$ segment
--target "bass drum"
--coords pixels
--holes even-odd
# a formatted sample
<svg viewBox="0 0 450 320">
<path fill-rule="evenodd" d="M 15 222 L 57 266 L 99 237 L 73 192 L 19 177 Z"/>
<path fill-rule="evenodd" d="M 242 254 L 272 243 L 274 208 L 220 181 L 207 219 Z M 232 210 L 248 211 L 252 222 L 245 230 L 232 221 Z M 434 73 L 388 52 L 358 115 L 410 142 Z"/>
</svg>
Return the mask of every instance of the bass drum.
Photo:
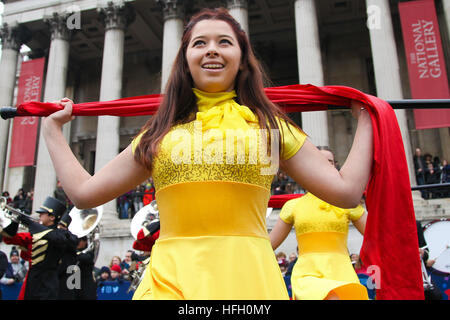
<svg viewBox="0 0 450 320">
<path fill-rule="evenodd" d="M 444 273 L 448 275 L 450 274 L 450 220 L 446 218 L 441 219 L 433 221 L 424 226 L 424 236 L 428 246 L 429 252 L 429 259 L 433 259 L 436 261 L 432 267 L 434 269 L 440 272 Z"/>
</svg>

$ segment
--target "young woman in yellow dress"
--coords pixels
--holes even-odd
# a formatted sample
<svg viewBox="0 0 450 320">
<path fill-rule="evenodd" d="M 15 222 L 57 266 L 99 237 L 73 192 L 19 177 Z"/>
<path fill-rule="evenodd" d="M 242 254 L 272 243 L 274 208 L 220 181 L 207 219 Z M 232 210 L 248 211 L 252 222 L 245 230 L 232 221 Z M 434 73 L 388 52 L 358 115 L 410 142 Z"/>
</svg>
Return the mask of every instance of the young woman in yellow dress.
<svg viewBox="0 0 450 320">
<path fill-rule="evenodd" d="M 298 300 L 353 300 L 368 299 L 367 289 L 361 284 L 350 260 L 347 247 L 348 225 L 350 220 L 363 236 L 368 215 L 360 204 L 352 209 L 343 209 L 329 204 L 310 193 L 306 193 L 304 196 L 287 201 L 281 209 L 280 216 L 276 224 L 270 233 L 271 242 L 274 251 L 284 240 L 294 225 L 298 246 L 298 259 L 292 271 L 291 279 L 292 293 L 292 298 Z M 335 166 L 334 155 L 328 147 L 318 147 L 320 151 L 328 160 L 333 167 Z"/>
<path fill-rule="evenodd" d="M 271 182 L 280 165 L 296 181 L 331 203 L 345 207 L 355 206 L 361 197 L 369 178 L 372 160 L 372 128 L 369 113 L 361 110 L 362 104 L 352 102 L 352 112 L 359 122 L 350 155 L 340 172 L 329 166 L 326 159 L 296 126 L 265 95 L 263 85 L 264 77 L 245 33 L 225 9 L 205 9 L 192 18 L 185 28 L 181 45 L 158 112 L 145 124 L 140 133 L 127 148 L 92 176 L 77 161 L 61 132 L 62 125 L 72 119 L 72 101 L 66 98 L 58 101 L 65 109 L 48 116 L 43 123 L 44 137 L 56 171 L 66 193 L 78 208 L 94 207 L 114 199 L 152 176 L 155 184 L 160 220 L 160 236 L 153 247 L 151 258 L 143 279 L 134 295 L 134 299 L 289 299 L 286 288 L 271 246 L 265 223 L 265 214 L 270 194 Z M 280 162 L 277 155 L 280 150 Z"/>
</svg>

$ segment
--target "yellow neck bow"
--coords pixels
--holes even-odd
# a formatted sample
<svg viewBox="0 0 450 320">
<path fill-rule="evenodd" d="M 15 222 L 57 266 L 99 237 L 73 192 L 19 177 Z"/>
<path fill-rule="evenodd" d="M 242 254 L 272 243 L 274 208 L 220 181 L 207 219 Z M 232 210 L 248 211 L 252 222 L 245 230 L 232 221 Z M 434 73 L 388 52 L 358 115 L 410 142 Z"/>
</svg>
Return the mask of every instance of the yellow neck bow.
<svg viewBox="0 0 450 320">
<path fill-rule="evenodd" d="M 237 96 L 235 91 L 213 93 L 205 92 L 195 88 L 192 89 L 197 99 L 198 113 L 197 111 L 196 120 L 202 122 L 202 132 L 212 128 L 229 129 L 249 129 L 250 127 L 248 123 L 258 123 L 258 119 L 254 113 L 246 106 L 238 104 L 234 99 Z"/>
<path fill-rule="evenodd" d="M 319 207 L 320 209 L 328 212 L 332 211 L 336 216 L 337 218 L 341 218 L 347 211 L 348 213 L 348 209 L 345 209 L 334 206 L 318 198 L 317 198 L 320 202 Z"/>
</svg>

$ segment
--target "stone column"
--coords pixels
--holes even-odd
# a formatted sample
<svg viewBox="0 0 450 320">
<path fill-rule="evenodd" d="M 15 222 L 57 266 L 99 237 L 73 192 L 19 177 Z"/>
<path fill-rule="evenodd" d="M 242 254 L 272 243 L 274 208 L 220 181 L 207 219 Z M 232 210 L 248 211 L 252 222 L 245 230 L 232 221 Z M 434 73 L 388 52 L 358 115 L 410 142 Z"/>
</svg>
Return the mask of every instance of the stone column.
<svg viewBox="0 0 450 320">
<path fill-rule="evenodd" d="M 125 5 L 120 5 L 109 2 L 106 7 L 98 8 L 99 16 L 103 20 L 105 27 L 105 34 L 103 54 L 100 94 L 100 101 L 107 101 L 117 99 L 122 97 L 122 80 L 124 53 L 124 48 L 125 28 L 133 19 L 133 14 L 132 7 Z M 119 153 L 120 133 L 119 134 L 120 121 L 120 117 L 106 116 L 100 116 L 98 119 L 96 148 L 95 171 L 97 172 L 103 167 Z M 114 200 L 104 204 L 104 210 L 105 218 L 118 219 L 116 208 L 116 201 Z"/>
<path fill-rule="evenodd" d="M 450 38 L 450 0 L 442 0 L 443 10 L 444 10 L 444 14 L 446 21 L 447 32 Z"/>
<path fill-rule="evenodd" d="M 2 52 L 0 64 L 0 73 L 1 77 L 0 86 L 0 107 L 7 106 L 13 106 L 14 90 L 16 82 L 16 77 L 19 51 L 22 44 L 31 39 L 31 32 L 23 26 L 10 26 L 4 22 L 0 29 L 0 35 L 2 46 Z M 6 120 L 0 119 L 0 188 L 5 191 L 5 176 L 4 176 L 7 165 L 7 156 L 9 130 L 12 120 Z M 9 190 L 10 194 L 16 192 L 16 190 Z"/>
<path fill-rule="evenodd" d="M 227 0 L 227 7 L 229 11 L 229 12 L 233 17 L 233 18 L 239 22 L 242 28 L 249 37 L 248 13 L 248 1 L 246 0 Z"/>
<path fill-rule="evenodd" d="M 171 69 L 181 44 L 181 40 L 184 28 L 183 23 L 183 5 L 181 0 L 158 0 L 158 3 L 162 6 L 164 19 L 163 40 L 162 66 L 161 85 L 161 91 L 164 92 L 166 84 L 170 75 Z"/>
<path fill-rule="evenodd" d="M 324 80 L 322 63 L 316 6 L 315 0 L 295 0 L 295 17 L 299 78 L 300 84 L 312 84 L 318 86 L 324 86 Z M 327 111 L 319 111 L 315 112 L 302 112 L 302 129 L 311 137 L 311 141 L 316 145 L 329 145 L 329 141 L 327 119 Z"/>
<path fill-rule="evenodd" d="M 67 73 L 68 69 L 70 30 L 68 30 L 66 23 L 68 14 L 53 13 L 53 15 L 44 19 L 51 31 L 51 40 L 46 75 L 44 97 L 43 101 L 49 102 L 59 100 L 65 97 Z M 40 131 L 37 159 L 34 190 L 33 213 L 43 203 L 46 197 L 52 196 L 56 185 L 57 177 L 41 131 Z M 65 137 L 69 142 L 70 130 L 70 123 L 63 126 L 63 132 Z"/>
<path fill-rule="evenodd" d="M 380 25 L 369 28 L 372 54 L 377 92 L 378 97 L 387 100 L 398 100 L 403 99 L 403 97 L 397 50 L 394 34 L 391 15 L 389 0 L 366 0 L 366 7 L 375 6 L 379 9 L 380 17 Z M 397 119 L 402 135 L 409 172 L 410 181 L 412 185 L 416 185 L 415 172 L 413 162 L 409 132 L 407 122 L 407 118 L 405 110 L 395 110 Z"/>
</svg>

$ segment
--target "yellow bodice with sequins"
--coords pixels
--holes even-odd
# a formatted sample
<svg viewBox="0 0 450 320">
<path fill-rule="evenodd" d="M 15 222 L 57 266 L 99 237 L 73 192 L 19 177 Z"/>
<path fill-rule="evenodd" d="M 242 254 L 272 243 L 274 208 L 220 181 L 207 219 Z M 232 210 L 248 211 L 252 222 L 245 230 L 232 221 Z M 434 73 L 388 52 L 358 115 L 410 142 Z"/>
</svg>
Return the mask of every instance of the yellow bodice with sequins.
<svg viewBox="0 0 450 320">
<path fill-rule="evenodd" d="M 299 198 L 291 200 L 285 203 L 280 214 L 280 218 L 287 223 L 294 225 L 296 236 L 298 237 L 304 234 L 314 232 L 337 232 L 347 235 L 349 222 L 357 220 L 365 212 L 362 206 L 350 209 L 343 209 L 329 204 L 310 193 L 308 193 Z"/>
<path fill-rule="evenodd" d="M 277 172 L 279 160 L 277 153 L 280 145 L 271 146 L 272 153 L 268 152 L 267 139 L 269 132 L 261 131 L 257 117 L 248 107 L 240 105 L 234 100 L 236 92 L 208 93 L 193 89 L 197 99 L 198 111 L 194 121 L 173 127 L 161 142 L 153 164 L 153 175 L 160 218 L 160 236 L 153 249 L 149 272 L 134 297 L 138 298 L 223 299 L 287 299 L 286 289 L 268 238 L 265 217 L 273 176 Z M 302 147 L 306 137 L 302 132 L 280 120 L 282 152 L 279 158 L 288 160 Z M 133 151 L 141 139 L 139 135 L 132 143 Z"/>
<path fill-rule="evenodd" d="M 294 155 L 304 143 L 306 136 L 301 132 L 283 121 L 279 121 L 282 146 L 282 154 L 267 154 L 268 146 L 264 138 L 269 132 L 259 130 L 258 119 L 248 107 L 240 105 L 232 99 L 236 96 L 235 92 L 209 93 L 193 89 L 196 96 L 199 111 L 195 120 L 184 124 L 174 126 L 162 140 L 157 156 L 154 161 L 153 178 L 157 191 L 173 184 L 198 181 L 225 181 L 247 183 L 257 185 L 269 190 L 271 182 L 278 169 L 277 165 L 279 158 L 288 159 Z M 142 134 L 132 141 L 133 151 L 141 138 Z"/>
</svg>

